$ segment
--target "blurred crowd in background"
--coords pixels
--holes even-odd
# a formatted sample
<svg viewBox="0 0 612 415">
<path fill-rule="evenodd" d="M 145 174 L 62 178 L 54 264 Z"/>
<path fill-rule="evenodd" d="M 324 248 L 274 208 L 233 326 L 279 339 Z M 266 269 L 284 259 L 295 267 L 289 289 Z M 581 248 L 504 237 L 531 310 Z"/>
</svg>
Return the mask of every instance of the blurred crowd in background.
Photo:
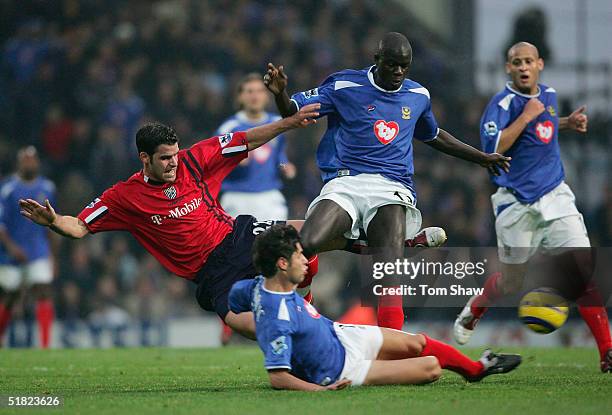
<svg viewBox="0 0 612 415">
<path fill-rule="evenodd" d="M 288 2 L 239 0 L 95 1 L 68 0 L 61 2 L 31 1 L 3 3 L 0 15 L 0 178 L 12 173 L 17 149 L 31 143 L 40 150 L 45 175 L 56 183 L 58 191 L 57 211 L 74 215 L 110 185 L 127 178 L 140 167 L 134 143 L 135 132 L 142 123 L 153 119 L 174 126 L 184 147 L 212 135 L 223 119 L 237 110 L 234 102 L 236 82 L 247 72 L 263 72 L 268 62 L 285 65 L 291 93 L 316 87 L 328 74 L 346 68 L 362 68 L 371 64 L 376 43 L 384 32 L 394 30 L 406 33 L 413 45 L 414 61 L 410 77 L 430 89 L 434 112 L 441 126 L 472 145 L 478 146 L 479 117 L 490 96 L 456 96 L 451 85 L 463 82 L 454 75 L 448 45 L 422 27 L 401 7 L 391 13 L 372 0 L 343 1 L 299 0 Z M 122 330 L 133 321 L 139 321 L 142 344 L 164 344 L 164 321 L 173 316 L 202 315 L 193 298 L 191 283 L 170 275 L 126 234 L 111 233 L 75 242 L 63 240 L 55 279 L 57 316 L 64 321 L 63 344 L 71 347 L 71 335 L 85 323 L 95 343 L 102 330 L 112 330 L 115 345 L 122 345 Z M 484 169 L 440 154 L 423 145 L 415 144 L 415 162 L 418 203 L 426 225 L 444 226 L 451 246 L 495 246 L 493 220 L 489 197 L 493 190 Z M 588 138 L 565 133 L 561 139 L 568 181 L 575 191 L 594 245 L 612 246 L 612 186 L 607 183 L 611 167 L 609 114 L 590 114 Z M 299 168 L 296 179 L 284 183 L 291 218 L 303 218 L 309 202 L 319 193 L 321 182 L 315 161 L 315 149 L 326 125 L 322 124 L 288 134 L 288 158 Z M 568 114 L 578 102 L 561 102 L 561 114 Z"/>
</svg>

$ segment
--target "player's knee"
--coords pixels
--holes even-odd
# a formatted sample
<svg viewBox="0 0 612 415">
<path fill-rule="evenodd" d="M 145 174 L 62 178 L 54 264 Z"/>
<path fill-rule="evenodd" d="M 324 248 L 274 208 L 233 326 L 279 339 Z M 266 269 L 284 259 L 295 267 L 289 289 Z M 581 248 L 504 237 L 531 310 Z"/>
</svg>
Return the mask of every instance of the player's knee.
<svg viewBox="0 0 612 415">
<path fill-rule="evenodd" d="M 10 309 L 17 301 L 19 297 L 19 292 L 17 291 L 5 291 L 4 295 L 2 298 L 2 302 L 5 306 L 6 307 Z"/>
<path fill-rule="evenodd" d="M 322 232 L 318 231 L 311 226 L 303 228 L 300 233 L 301 242 L 304 252 L 308 256 L 310 256 L 320 252 L 321 248 L 325 242 L 325 236 Z"/>
<path fill-rule="evenodd" d="M 417 335 L 412 335 L 406 339 L 405 343 L 406 351 L 409 356 L 420 356 L 426 344 L 425 336 L 421 334 L 415 334 Z"/>
<path fill-rule="evenodd" d="M 437 358 L 434 356 L 428 356 L 423 359 L 426 359 L 425 368 L 425 372 L 426 376 L 425 377 L 427 382 L 433 382 L 437 380 L 441 377 L 442 373 L 442 369 Z"/>
<path fill-rule="evenodd" d="M 34 284 L 32 287 L 32 293 L 35 298 L 39 300 L 46 300 L 51 299 L 52 293 L 52 289 L 50 284 Z"/>
</svg>

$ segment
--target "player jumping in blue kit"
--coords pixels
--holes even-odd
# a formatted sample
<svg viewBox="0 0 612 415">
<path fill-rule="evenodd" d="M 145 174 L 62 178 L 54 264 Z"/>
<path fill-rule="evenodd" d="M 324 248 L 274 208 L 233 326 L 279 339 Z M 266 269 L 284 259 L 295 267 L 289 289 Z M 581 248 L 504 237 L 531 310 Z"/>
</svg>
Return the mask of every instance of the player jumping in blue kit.
<svg viewBox="0 0 612 415">
<path fill-rule="evenodd" d="M 257 341 L 262 351 L 272 388 L 310 391 L 340 389 L 349 385 L 420 384 L 437 380 L 444 368 L 457 372 L 470 382 L 476 382 L 489 375 L 509 372 L 520 364 L 522 358 L 517 355 L 495 354 L 487 350 L 479 361 L 471 360 L 453 347 L 422 334 L 413 334 L 374 326 L 338 324 L 331 321 L 318 313 L 316 309 L 295 292 L 295 288 L 304 279 L 307 267 L 297 230 L 288 225 L 274 225 L 255 239 L 253 255 L 254 264 L 264 275 L 254 279 L 236 282 L 229 294 L 230 309 L 235 313 L 254 312 Z"/>
<path fill-rule="evenodd" d="M 540 72 L 545 66 L 534 44 L 519 42 L 508 49 L 506 69 L 511 78 L 503 90 L 492 98 L 482 117 L 480 136 L 484 151 L 496 151 L 512 157 L 512 165 L 508 173 L 491 177 L 498 189 L 492 197 L 499 257 L 502 264 L 501 273 L 494 274 L 485 281 L 483 294 L 471 298 L 454 323 L 454 338 L 460 345 L 468 342 L 477 324 L 489 305 L 504 295 L 520 291 L 527 270 L 528 262 L 538 248 L 572 248 L 563 255 L 571 255 L 588 269 L 592 266 L 590 250 L 574 248 L 589 248 L 590 244 L 583 218 L 576 206 L 574 194 L 564 181 L 565 175 L 561 158 L 558 134 L 559 130 L 572 130 L 586 134 L 588 118 L 582 106 L 567 117 L 559 117 L 556 90 L 538 82 Z M 600 356 L 600 367 L 603 372 L 612 372 L 612 343 L 606 309 L 595 287 L 586 283 L 584 290 L 579 292 L 578 309 L 596 339 Z M 583 271 L 571 278 L 587 281 L 591 274 Z"/>
<path fill-rule="evenodd" d="M 376 250 L 374 261 L 379 262 L 392 262 L 403 255 L 404 240 L 413 237 L 421 227 L 421 215 L 416 206 L 412 142 L 415 138 L 442 152 L 479 164 L 495 174 L 501 169 L 507 170 L 510 158 L 497 154 L 486 154 L 460 141 L 447 132 L 439 128 L 432 112 L 429 91 L 415 81 L 406 78 L 412 61 L 412 50 L 408 39 L 400 33 L 387 33 L 380 42 L 374 58 L 375 65 L 361 70 L 344 70 L 330 76 L 317 88 L 295 94 L 290 99 L 286 91 L 287 79 L 282 66 L 269 65 L 263 81 L 275 96 L 275 102 L 283 118 L 293 114 L 305 104 L 321 103 L 320 116 L 328 117 L 328 128 L 319 145 L 317 159 L 325 184 L 319 196 L 310 204 L 301 233 L 306 255 L 331 249 L 342 249 L 344 238 L 359 239 L 359 229 L 365 229 L 370 248 Z M 378 321 L 380 326 L 401 329 L 404 319 L 400 297 L 380 297 L 378 311 Z M 387 284 L 398 285 L 399 280 L 386 278 Z"/>
</svg>

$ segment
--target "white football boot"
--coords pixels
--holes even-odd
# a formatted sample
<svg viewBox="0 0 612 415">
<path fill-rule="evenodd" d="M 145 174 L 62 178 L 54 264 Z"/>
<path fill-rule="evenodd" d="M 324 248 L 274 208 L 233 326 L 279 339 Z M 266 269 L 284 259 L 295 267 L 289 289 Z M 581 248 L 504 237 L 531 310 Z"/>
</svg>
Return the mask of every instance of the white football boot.
<svg viewBox="0 0 612 415">
<path fill-rule="evenodd" d="M 405 241 L 405 246 L 410 248 L 415 247 L 438 247 L 442 245 L 446 242 L 447 238 L 446 233 L 443 228 L 439 227 L 428 227 L 423 229 L 416 234 L 414 238 Z"/>
<path fill-rule="evenodd" d="M 454 322 L 453 331 L 453 335 L 456 342 L 461 345 L 468 343 L 480 318 L 474 316 L 471 311 L 471 305 L 477 296 L 477 295 L 472 296 Z"/>
</svg>

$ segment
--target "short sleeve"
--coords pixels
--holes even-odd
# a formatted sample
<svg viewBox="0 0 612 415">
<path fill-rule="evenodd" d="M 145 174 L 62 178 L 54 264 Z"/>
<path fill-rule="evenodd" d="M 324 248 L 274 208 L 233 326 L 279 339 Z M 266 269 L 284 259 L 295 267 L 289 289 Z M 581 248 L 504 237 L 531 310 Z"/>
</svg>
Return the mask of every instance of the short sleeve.
<svg viewBox="0 0 612 415">
<path fill-rule="evenodd" d="M 105 191 L 101 196 L 97 198 L 88 205 L 79 213 L 78 218 L 83 221 L 90 232 L 93 233 L 118 230 L 124 230 L 128 229 L 128 225 L 117 198 L 117 190 L 115 185 L 113 187 Z"/>
<path fill-rule="evenodd" d="M 431 108 L 431 102 L 428 98 L 427 106 L 417 121 L 415 127 L 414 138 L 420 141 L 430 141 L 436 138 L 438 134 L 439 130 L 437 122 Z"/>
<path fill-rule="evenodd" d="M 292 95 L 291 99 L 297 106 L 298 110 L 306 105 L 319 103 L 322 107 L 318 111 L 321 117 L 325 116 L 336 111 L 333 101 L 333 95 L 335 91 L 335 80 L 334 76 L 330 76 L 318 87 Z"/>
<path fill-rule="evenodd" d="M 493 100 L 487 107 L 481 119 L 480 128 L 480 133 L 481 145 L 483 152 L 492 153 L 496 151 L 502 131 L 511 123 L 510 118 L 510 111 L 498 104 L 497 100 Z"/>
<path fill-rule="evenodd" d="M 186 151 L 187 156 L 185 160 L 189 168 L 202 179 L 206 172 L 215 178 L 220 182 L 243 160 L 248 156 L 248 148 L 246 136 L 246 132 L 236 132 L 234 133 L 228 133 L 200 141 Z"/>
<path fill-rule="evenodd" d="M 258 343 L 264 354 L 264 366 L 267 370 L 280 369 L 292 369 L 291 361 L 292 349 L 292 332 L 290 322 L 282 320 L 275 319 L 273 320 L 267 320 L 265 325 L 260 325 L 257 329 L 257 337 Z"/>
<path fill-rule="evenodd" d="M 252 292 L 257 280 L 251 279 L 237 281 L 231 288 L 228 298 L 229 308 L 232 312 L 237 314 L 251 311 L 251 302 Z"/>
</svg>

